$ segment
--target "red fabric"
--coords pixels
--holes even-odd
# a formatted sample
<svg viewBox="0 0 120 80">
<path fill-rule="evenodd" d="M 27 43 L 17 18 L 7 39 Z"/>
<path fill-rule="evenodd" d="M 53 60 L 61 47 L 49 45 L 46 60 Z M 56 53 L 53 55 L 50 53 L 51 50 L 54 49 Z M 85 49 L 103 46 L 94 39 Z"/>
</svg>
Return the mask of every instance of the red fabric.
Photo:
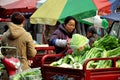
<svg viewBox="0 0 120 80">
<path fill-rule="evenodd" d="M 22 8 L 26 8 L 27 6 L 28 9 L 33 8 L 37 7 L 36 6 L 37 0 L 17 0 L 14 2 L 10 2 L 10 4 L 6 2 L 8 4 L 1 6 L 2 8 L 9 9 Z M 0 1 L 1 4 L 5 4 L 5 1 L 0 0 L 2 1 Z M 6 1 L 7 1 L 8 0 L 6 0 Z"/>
<path fill-rule="evenodd" d="M 110 14 L 111 13 L 110 6 L 111 8 L 111 3 L 107 0 L 93 0 L 93 1 L 95 4 L 98 10 L 98 15 L 103 15 Z"/>
<path fill-rule="evenodd" d="M 7 16 L 9 16 L 14 12 L 20 12 L 24 13 L 28 12 L 29 14 L 29 12 L 33 13 L 36 9 L 36 6 L 37 0 L 16 0 L 12 2 L 11 1 L 7 2 L 9 1 L 7 0 L 2 1 L 4 0 L 0 0 L 0 10 L 1 14 L 0 12 L 0 17 L 3 18 Z M 10 3 L 9 4 L 9 2 L 10 2 Z"/>
</svg>

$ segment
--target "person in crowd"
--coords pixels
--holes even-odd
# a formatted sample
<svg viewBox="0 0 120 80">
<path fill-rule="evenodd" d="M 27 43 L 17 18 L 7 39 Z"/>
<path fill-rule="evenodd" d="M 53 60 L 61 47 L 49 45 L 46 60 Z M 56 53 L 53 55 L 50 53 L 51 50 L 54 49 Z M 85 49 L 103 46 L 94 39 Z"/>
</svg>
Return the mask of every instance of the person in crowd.
<svg viewBox="0 0 120 80">
<path fill-rule="evenodd" d="M 97 32 L 95 28 L 96 27 L 90 26 L 89 26 L 87 30 L 87 32 L 86 36 L 89 40 L 89 44 L 91 48 L 92 46 L 92 45 L 97 38 Z"/>
<path fill-rule="evenodd" d="M 23 71 L 29 69 L 30 69 L 29 63 L 28 59 L 31 58 L 32 58 L 36 55 L 37 51 L 36 52 L 35 46 L 33 42 L 32 36 L 25 30 L 23 26 L 24 26 L 25 18 L 20 12 L 14 12 L 11 17 L 11 22 L 8 22 L 7 27 L 8 25 L 8 29 L 7 31 L 3 33 L 2 39 L 2 43 L 3 45 L 6 44 L 11 47 L 16 47 L 19 59 L 22 65 L 22 69 Z"/>
<path fill-rule="evenodd" d="M 76 26 L 77 22 L 75 18 L 71 16 L 69 16 L 65 18 L 64 23 L 59 25 L 58 27 L 51 36 L 49 40 L 49 45 L 55 46 L 55 51 L 56 55 L 58 53 L 62 53 L 65 54 L 70 52 L 68 52 L 70 49 L 70 45 L 69 47 L 70 40 L 72 37 L 72 35 L 76 33 Z"/>
</svg>

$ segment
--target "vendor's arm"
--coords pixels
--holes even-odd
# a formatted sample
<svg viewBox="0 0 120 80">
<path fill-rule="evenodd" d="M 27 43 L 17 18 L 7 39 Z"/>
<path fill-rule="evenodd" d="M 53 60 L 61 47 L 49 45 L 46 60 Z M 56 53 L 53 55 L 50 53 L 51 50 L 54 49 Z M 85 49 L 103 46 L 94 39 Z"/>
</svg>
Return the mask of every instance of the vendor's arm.
<svg viewBox="0 0 120 80">
<path fill-rule="evenodd" d="M 60 37 L 61 35 L 55 32 L 54 32 L 49 41 L 49 44 L 55 46 L 62 47 L 66 47 L 67 43 L 67 40 L 65 39 L 61 39 Z"/>
<path fill-rule="evenodd" d="M 67 40 L 57 39 L 53 39 L 52 42 L 53 45 L 61 47 L 66 47 L 67 43 Z"/>
</svg>

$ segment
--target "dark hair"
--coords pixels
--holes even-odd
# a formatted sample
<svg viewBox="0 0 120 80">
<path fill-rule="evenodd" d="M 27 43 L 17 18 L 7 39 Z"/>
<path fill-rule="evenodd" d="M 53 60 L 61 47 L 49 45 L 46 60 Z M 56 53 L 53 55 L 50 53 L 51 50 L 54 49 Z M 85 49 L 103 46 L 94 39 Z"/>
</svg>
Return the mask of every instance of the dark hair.
<svg viewBox="0 0 120 80">
<path fill-rule="evenodd" d="M 77 22 L 75 18 L 71 16 L 69 16 L 65 18 L 64 22 L 65 26 L 70 20 L 74 20 L 75 22 L 75 24 L 76 26 Z"/>
<path fill-rule="evenodd" d="M 11 17 L 11 21 L 15 24 L 18 24 L 19 25 L 24 21 L 25 17 L 19 12 L 14 12 Z"/>
<path fill-rule="evenodd" d="M 91 26 L 89 27 L 88 27 L 87 31 L 93 34 L 96 34 L 97 32 L 95 28 L 96 27 Z"/>
</svg>

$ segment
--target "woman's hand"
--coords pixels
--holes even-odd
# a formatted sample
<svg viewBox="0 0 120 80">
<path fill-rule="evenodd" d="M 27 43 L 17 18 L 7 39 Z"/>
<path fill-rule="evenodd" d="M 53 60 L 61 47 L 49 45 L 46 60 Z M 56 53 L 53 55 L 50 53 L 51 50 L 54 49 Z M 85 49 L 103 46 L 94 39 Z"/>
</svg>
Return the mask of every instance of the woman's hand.
<svg viewBox="0 0 120 80">
<path fill-rule="evenodd" d="M 70 47 L 70 44 L 71 38 L 67 37 L 67 46 Z"/>
<path fill-rule="evenodd" d="M 70 48 L 70 43 L 71 39 L 69 39 L 71 38 L 67 39 L 67 47 Z"/>
</svg>

